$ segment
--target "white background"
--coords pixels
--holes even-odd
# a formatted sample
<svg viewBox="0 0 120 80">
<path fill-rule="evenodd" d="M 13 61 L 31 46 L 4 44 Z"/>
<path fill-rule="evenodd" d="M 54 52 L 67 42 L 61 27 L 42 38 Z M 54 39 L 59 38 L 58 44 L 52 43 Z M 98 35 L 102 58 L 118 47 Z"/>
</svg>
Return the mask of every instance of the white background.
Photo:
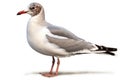
<svg viewBox="0 0 120 80">
<path fill-rule="evenodd" d="M 46 14 L 46 20 L 51 23 L 57 25 L 62 26 L 68 29 L 74 33 L 78 36 L 86 40 L 97 44 L 101 44 L 107 46 L 116 47 L 120 49 L 120 28 L 119 30 L 120 24 L 120 1 L 118 0 L 4 0 L 0 2 L 0 56 L 0 80 L 49 80 L 47 79 L 54 80 L 52 79 L 57 80 L 57 79 L 64 80 L 120 80 L 120 55 L 119 49 L 117 53 L 116 51 L 117 56 L 102 55 L 92 54 L 82 55 L 72 56 L 74 57 L 61 58 L 60 72 L 64 73 L 63 74 L 56 77 L 50 78 L 48 78 L 44 77 L 36 73 L 47 71 L 49 71 L 51 64 L 51 57 L 42 55 L 36 52 L 30 48 L 27 42 L 26 37 L 26 28 L 27 22 L 30 17 L 28 14 L 19 16 L 16 15 L 18 11 L 26 9 L 30 2 L 38 2 L 42 4 L 44 6 Z M 76 74 L 71 74 L 69 73 L 73 73 L 76 72 Z"/>
</svg>

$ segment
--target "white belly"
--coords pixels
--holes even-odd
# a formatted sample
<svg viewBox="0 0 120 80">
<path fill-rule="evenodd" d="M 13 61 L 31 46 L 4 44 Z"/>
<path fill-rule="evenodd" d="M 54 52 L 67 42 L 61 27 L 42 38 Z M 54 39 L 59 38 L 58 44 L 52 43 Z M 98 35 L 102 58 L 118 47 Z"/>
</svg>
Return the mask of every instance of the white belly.
<svg viewBox="0 0 120 80">
<path fill-rule="evenodd" d="M 47 33 L 48 35 L 51 34 L 49 30 L 45 27 L 41 27 L 33 26 L 35 27 L 29 26 L 28 25 L 27 34 L 27 38 L 28 42 L 33 49 L 40 53 L 51 56 L 62 56 L 60 57 L 65 56 L 69 56 L 69 53 L 65 51 L 65 50 L 60 48 L 56 45 L 48 42 L 47 38 L 46 37 Z"/>
</svg>

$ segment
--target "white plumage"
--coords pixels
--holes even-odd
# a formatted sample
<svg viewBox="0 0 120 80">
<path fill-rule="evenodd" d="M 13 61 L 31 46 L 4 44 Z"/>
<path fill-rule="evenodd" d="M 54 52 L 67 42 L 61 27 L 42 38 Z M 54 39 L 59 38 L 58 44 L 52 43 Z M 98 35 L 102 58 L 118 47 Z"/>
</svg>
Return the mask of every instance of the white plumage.
<svg viewBox="0 0 120 80">
<path fill-rule="evenodd" d="M 53 60 L 53 63 L 50 72 L 42 75 L 49 77 L 54 76 L 58 74 L 58 70 L 60 62 L 59 57 L 71 56 L 73 55 L 87 53 L 94 53 L 92 52 L 98 53 L 105 52 L 105 54 L 108 54 L 113 55 L 115 54 L 111 52 L 118 50 L 115 48 L 111 48 L 103 46 L 100 46 L 86 41 L 78 37 L 69 31 L 63 28 L 56 26 L 53 25 L 46 22 L 45 18 L 44 9 L 41 4 L 37 3 L 31 3 L 28 9 L 28 11 L 21 11 L 16 15 L 18 15 L 26 13 L 30 14 L 32 16 L 29 21 L 27 27 L 27 38 L 28 42 L 33 49 L 42 54 L 52 56 Z M 54 64 L 54 55 L 58 59 L 56 71 L 55 73 L 52 72 Z"/>
</svg>

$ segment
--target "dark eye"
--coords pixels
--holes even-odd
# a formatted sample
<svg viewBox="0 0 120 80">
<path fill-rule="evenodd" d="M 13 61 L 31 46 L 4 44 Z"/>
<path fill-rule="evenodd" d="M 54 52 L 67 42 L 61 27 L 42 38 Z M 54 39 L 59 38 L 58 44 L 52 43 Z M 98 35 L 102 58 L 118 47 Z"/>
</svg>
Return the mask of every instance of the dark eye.
<svg viewBox="0 0 120 80">
<path fill-rule="evenodd" d="M 31 10 L 35 9 L 35 7 L 30 7 Z"/>
</svg>

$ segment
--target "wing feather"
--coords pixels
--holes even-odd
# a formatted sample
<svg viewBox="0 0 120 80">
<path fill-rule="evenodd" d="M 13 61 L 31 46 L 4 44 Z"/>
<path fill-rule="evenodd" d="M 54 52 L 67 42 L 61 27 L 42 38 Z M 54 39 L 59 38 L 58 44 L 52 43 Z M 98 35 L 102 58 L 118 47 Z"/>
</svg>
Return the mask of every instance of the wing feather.
<svg viewBox="0 0 120 80">
<path fill-rule="evenodd" d="M 60 47 L 61 48 L 65 49 L 67 52 L 74 52 L 86 49 L 90 50 L 90 49 L 94 48 L 93 44 L 90 43 L 82 40 L 66 39 L 60 39 L 52 37 L 48 35 L 46 35 L 47 38 L 49 42 L 54 44 Z"/>
</svg>

